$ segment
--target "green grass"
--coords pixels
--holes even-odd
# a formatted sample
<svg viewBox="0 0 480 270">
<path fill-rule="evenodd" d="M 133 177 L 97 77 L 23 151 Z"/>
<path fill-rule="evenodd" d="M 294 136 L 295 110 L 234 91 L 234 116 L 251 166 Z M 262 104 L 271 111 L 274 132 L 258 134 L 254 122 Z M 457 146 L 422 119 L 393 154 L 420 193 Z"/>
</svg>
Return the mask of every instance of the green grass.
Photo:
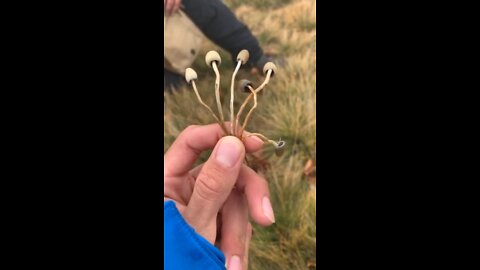
<svg viewBox="0 0 480 270">
<path fill-rule="evenodd" d="M 303 172 L 306 162 L 310 159 L 315 161 L 316 151 L 316 27 L 314 10 L 317 4 L 312 0 L 286 1 L 282 0 L 260 1 L 247 1 L 227 0 L 226 3 L 232 7 L 239 18 L 247 24 L 258 38 L 265 51 L 283 56 L 288 64 L 280 68 L 258 100 L 259 106 L 247 128 L 250 132 L 259 132 L 275 140 L 284 139 L 288 145 L 283 157 L 275 157 L 272 147 L 267 146 L 262 153 L 262 157 L 270 163 L 270 168 L 262 173 L 268 181 L 277 223 L 271 227 L 265 228 L 254 225 L 255 233 L 251 243 L 249 269 L 258 270 L 316 269 L 316 187 L 311 185 Z M 179 133 L 189 125 L 214 123 L 213 119 L 205 109 L 200 106 L 193 91 L 187 87 L 179 91 L 165 96 L 166 106 L 164 132 L 165 138 L 164 153 Z M 221 95 L 225 115 L 228 115 L 230 81 L 234 67 L 229 54 L 207 41 L 199 58 L 192 64 L 199 77 L 197 85 L 204 101 L 216 111 L 214 88 L 215 77 L 213 71 L 205 65 L 203 57 L 207 51 L 214 49 L 220 52 L 222 59 L 220 68 L 221 78 Z M 258 85 L 265 79 L 242 69 L 237 76 L 237 80 L 246 78 Z M 237 91 L 235 107 L 237 110 L 247 95 Z M 199 163 L 207 159 L 210 153 L 205 153 L 200 157 Z"/>
</svg>

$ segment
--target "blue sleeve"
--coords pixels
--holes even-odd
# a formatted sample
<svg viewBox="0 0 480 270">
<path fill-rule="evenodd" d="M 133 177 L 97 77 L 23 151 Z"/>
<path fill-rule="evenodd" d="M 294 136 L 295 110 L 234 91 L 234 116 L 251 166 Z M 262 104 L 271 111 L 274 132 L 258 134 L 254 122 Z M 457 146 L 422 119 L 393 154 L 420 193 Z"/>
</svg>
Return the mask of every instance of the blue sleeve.
<svg viewBox="0 0 480 270">
<path fill-rule="evenodd" d="M 170 201 L 164 203 L 164 270 L 193 270 L 197 269 L 206 270 L 225 270 L 225 258 L 222 252 L 194 231 L 192 227 L 188 225 L 179 212 L 174 202 Z"/>
</svg>

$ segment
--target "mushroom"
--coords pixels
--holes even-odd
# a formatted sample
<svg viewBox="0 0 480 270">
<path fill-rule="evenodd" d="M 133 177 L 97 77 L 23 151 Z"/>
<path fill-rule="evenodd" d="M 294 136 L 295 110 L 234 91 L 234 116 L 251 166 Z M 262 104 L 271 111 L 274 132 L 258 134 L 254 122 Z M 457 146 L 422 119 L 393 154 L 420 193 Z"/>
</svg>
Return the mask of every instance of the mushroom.
<svg viewBox="0 0 480 270">
<path fill-rule="evenodd" d="M 220 99 L 220 93 L 219 89 L 220 85 L 220 76 L 219 72 L 218 67 L 221 63 L 221 58 L 218 52 L 216 51 L 210 51 L 206 54 L 205 58 L 206 64 L 210 67 L 212 67 L 214 71 L 216 76 L 215 85 L 215 93 L 217 105 L 217 107 L 220 117 L 221 122 L 224 123 L 224 118 L 223 111 Z"/>
</svg>

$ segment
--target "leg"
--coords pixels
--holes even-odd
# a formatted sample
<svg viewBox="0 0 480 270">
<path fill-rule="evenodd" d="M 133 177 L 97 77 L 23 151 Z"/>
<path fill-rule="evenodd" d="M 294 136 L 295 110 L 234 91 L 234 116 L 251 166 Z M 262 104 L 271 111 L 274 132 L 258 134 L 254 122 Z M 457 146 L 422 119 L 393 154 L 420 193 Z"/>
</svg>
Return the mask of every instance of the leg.
<svg viewBox="0 0 480 270">
<path fill-rule="evenodd" d="M 182 83 L 182 76 L 168 71 L 169 70 L 164 69 L 164 90 L 171 90 L 176 89 L 180 87 Z"/>
<path fill-rule="evenodd" d="M 219 0 L 183 0 L 184 11 L 197 26 L 205 35 L 209 39 L 230 53 L 235 60 L 237 54 L 243 49 L 247 49 L 250 54 L 249 64 L 257 63 L 263 55 L 263 51 L 260 47 L 257 39 L 252 34 L 245 24 L 239 21 L 231 11 Z"/>
</svg>

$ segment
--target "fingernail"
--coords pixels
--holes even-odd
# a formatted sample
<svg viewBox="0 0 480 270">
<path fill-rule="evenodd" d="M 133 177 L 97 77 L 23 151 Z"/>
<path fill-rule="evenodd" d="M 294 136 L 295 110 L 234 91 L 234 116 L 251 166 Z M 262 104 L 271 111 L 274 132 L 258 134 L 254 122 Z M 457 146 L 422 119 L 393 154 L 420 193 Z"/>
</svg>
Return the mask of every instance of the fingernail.
<svg viewBox="0 0 480 270">
<path fill-rule="evenodd" d="M 273 209 L 271 205 L 271 203 L 268 197 L 264 197 L 262 202 L 263 212 L 266 217 L 273 223 L 275 223 L 275 219 Z"/>
<path fill-rule="evenodd" d="M 230 258 L 229 263 L 227 269 L 230 270 L 242 270 L 242 267 L 240 258 L 237 256 L 235 255 Z"/>
<path fill-rule="evenodd" d="M 224 137 L 221 141 L 216 153 L 216 160 L 221 164 L 228 168 L 233 167 L 238 161 L 240 157 L 241 153 L 241 147 L 242 147 L 236 138 L 231 136 L 229 137 Z"/>
</svg>

